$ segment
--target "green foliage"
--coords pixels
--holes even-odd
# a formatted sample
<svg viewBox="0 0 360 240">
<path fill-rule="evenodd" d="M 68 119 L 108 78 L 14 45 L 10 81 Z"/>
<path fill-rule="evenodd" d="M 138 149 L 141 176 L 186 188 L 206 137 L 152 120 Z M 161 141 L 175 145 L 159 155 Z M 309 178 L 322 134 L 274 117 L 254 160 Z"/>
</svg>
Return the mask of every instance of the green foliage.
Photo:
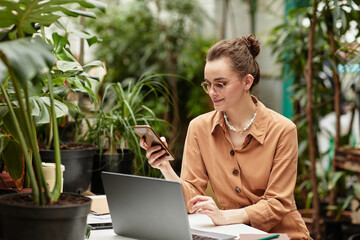
<svg viewBox="0 0 360 240">
<path fill-rule="evenodd" d="M 317 9 L 318 21 L 316 28 L 314 44 L 314 56 L 312 64 L 314 76 L 312 80 L 312 90 L 311 94 L 314 107 L 313 111 L 315 136 L 320 133 L 319 120 L 329 113 L 334 111 L 334 92 L 333 71 L 338 72 L 338 66 L 334 66 L 333 59 L 334 57 L 338 63 L 343 64 L 349 60 L 349 55 L 342 51 L 349 45 L 344 36 L 352 31 L 356 40 L 360 35 L 359 31 L 355 32 L 350 29 L 352 24 L 358 25 L 360 18 L 357 1 L 320 1 Z M 299 149 L 298 186 L 309 179 L 309 167 L 307 163 L 309 158 L 308 137 L 307 129 L 308 125 L 305 112 L 307 103 L 307 95 L 306 82 L 305 78 L 308 46 L 309 41 L 308 36 L 312 12 L 312 2 L 307 6 L 300 8 L 293 9 L 286 18 L 283 23 L 275 27 L 270 34 L 269 44 L 271 45 L 279 63 L 285 64 L 290 68 L 288 78 L 294 77 L 294 82 L 288 90 L 292 93 L 291 98 L 295 115 L 293 119 L 296 124 L 298 129 Z M 330 42 L 330 37 L 332 31 L 334 34 L 336 52 L 335 57 L 332 53 Z M 346 104 L 343 98 L 342 107 Z M 317 153 L 319 160 L 321 156 Z M 316 150 L 319 148 L 315 146 Z M 321 182 L 319 185 L 321 189 Z"/>
<path fill-rule="evenodd" d="M 123 3 L 119 4 L 114 2 L 110 5 L 108 13 L 93 22 L 89 21 L 102 40 L 104 47 L 99 48 L 95 53 L 98 59 L 103 59 L 107 64 L 107 72 L 106 80 L 111 82 L 120 81 L 129 77 L 133 77 L 137 78 L 147 71 L 169 73 L 171 58 L 177 58 L 182 52 L 184 48 L 191 44 L 191 36 L 197 35 L 196 29 L 204 14 L 201 9 L 195 2 L 187 0 L 163 1 L 134 1 L 125 4 Z"/>
<path fill-rule="evenodd" d="M 203 70 L 207 49 L 214 43 L 216 39 L 201 37 L 200 31 L 203 19 L 208 18 L 197 1 L 187 0 L 174 0 L 170 1 L 164 0 L 143 0 L 125 3 L 116 1 L 111 1 L 108 14 L 101 17 L 95 22 L 90 20 L 88 24 L 92 26 L 97 34 L 102 40 L 103 47 L 99 48 L 95 51 L 96 58 L 105 60 L 107 71 L 106 82 L 120 82 L 129 77 L 137 79 L 146 72 L 169 74 L 166 78 L 175 102 L 172 109 L 166 101 L 162 104 L 149 100 L 148 104 L 158 115 L 159 111 L 165 112 L 163 118 L 172 123 L 175 129 L 167 141 L 174 141 L 177 136 L 185 136 L 188 122 L 194 117 L 209 110 L 208 98 L 199 85 L 203 79 Z M 176 145 L 175 154 L 181 156 L 183 143 Z"/>
<path fill-rule="evenodd" d="M 59 139 L 57 127 L 52 127 L 52 134 L 54 142 L 56 169 L 56 182 L 54 190 L 50 192 L 43 175 L 42 166 L 37 139 L 37 133 L 35 129 L 35 119 L 40 123 L 48 123 L 57 126 L 57 118 L 66 114 L 68 110 L 67 106 L 62 100 L 60 95 L 55 95 L 56 86 L 63 83 L 67 79 L 73 78 L 87 83 L 82 85 L 87 90 L 92 89 L 86 85 L 90 81 L 84 71 L 86 67 L 79 67 L 76 60 L 68 49 L 68 35 L 53 34 L 51 39 L 45 38 L 45 28 L 56 25 L 64 29 L 60 20 L 64 18 L 81 16 L 94 17 L 96 16 L 92 13 L 77 9 L 75 7 L 92 8 L 98 7 L 103 10 L 104 4 L 91 0 L 58 0 L 48 1 L 32 0 L 8 1 L 2 0 L 0 4 L 0 26 L 1 30 L 0 39 L 0 77 L 2 100 L 0 107 L 0 114 L 1 118 L 0 125 L 1 132 L 0 139 L 1 160 L 5 161 L 6 167 L 21 190 L 24 173 L 24 164 L 30 180 L 34 202 L 41 205 L 50 204 L 57 200 L 60 194 L 61 179 Z M 84 33 L 83 36 L 94 41 L 88 34 Z M 60 61 L 56 62 L 58 56 Z M 72 68 L 76 65 L 76 69 Z"/>
<path fill-rule="evenodd" d="M 4 29 L 10 39 L 15 39 L 24 37 L 26 35 L 31 35 L 38 32 L 38 27 L 41 26 L 48 27 L 57 21 L 61 17 L 60 12 L 70 17 L 76 17 L 81 16 L 94 17 L 96 16 L 92 13 L 65 7 L 65 4 L 76 3 L 85 8 L 94 8 L 96 7 L 104 11 L 105 5 L 100 2 L 89 0 L 54 0 L 50 1 L 32 0 L 21 0 L 17 2 L 9 0 L 1 0 L 0 5 L 4 7 L 0 11 L 0 28 Z"/>
<path fill-rule="evenodd" d="M 190 80 L 179 85 L 179 94 L 184 100 L 181 104 L 181 115 L 186 116 L 183 120 L 187 119 L 191 119 L 199 115 L 208 111 L 213 108 L 211 101 L 200 86 L 201 83 L 204 79 L 203 73 L 203 69 L 205 64 L 206 54 L 209 49 L 211 45 L 215 43 L 215 40 L 211 39 L 207 39 L 199 36 L 191 39 L 191 44 L 188 44 L 183 50 L 182 54 L 179 56 L 178 61 L 179 70 L 185 78 Z"/>
<path fill-rule="evenodd" d="M 96 101 L 95 94 L 99 86 L 99 79 L 89 74 L 88 71 L 94 67 L 104 67 L 100 61 L 93 61 L 82 66 L 74 57 L 70 50 L 70 42 L 67 40 L 73 28 L 69 28 L 64 31 L 64 35 L 60 35 L 56 32 L 52 33 L 51 38 L 46 40 L 53 45 L 53 48 L 58 60 L 56 66 L 53 67 L 51 73 L 53 80 L 54 90 L 56 94 L 55 104 L 56 104 L 57 117 L 64 121 L 70 116 L 81 110 L 76 102 L 68 101 L 69 94 L 85 95 L 93 101 Z M 39 143 L 43 148 L 48 149 L 52 148 L 53 144 L 53 140 L 50 129 L 52 128 L 49 111 L 48 90 L 45 86 L 40 86 L 34 97 L 35 98 L 33 111 L 38 110 L 32 114 L 36 117 L 36 123 L 38 134 L 38 139 Z M 59 23 L 57 25 L 64 29 L 66 28 Z M 46 87 L 46 82 L 43 83 Z"/>
<path fill-rule="evenodd" d="M 320 201 L 324 203 L 328 202 L 329 193 L 335 189 L 342 195 L 346 193 L 346 179 L 347 173 L 344 171 L 335 171 L 329 170 L 325 167 L 318 163 L 316 170 L 316 174 L 318 181 L 318 192 Z M 306 180 L 298 187 L 307 191 L 308 193 L 307 198 L 306 207 L 308 210 L 311 206 L 312 201 L 313 193 L 311 189 L 311 185 L 310 180 Z"/>
<path fill-rule="evenodd" d="M 136 160 L 133 167 L 135 174 L 148 175 L 152 176 L 161 174 L 156 170 L 147 172 L 145 168 L 147 160 L 144 153 L 139 145 L 139 137 L 132 128 L 136 125 L 151 125 L 160 132 L 167 132 L 171 127 L 169 123 L 159 118 L 153 110 L 148 107 L 148 99 L 157 100 L 165 98 L 168 102 L 172 102 L 166 83 L 161 75 L 144 75 L 136 81 L 129 79 L 120 83 L 106 83 L 103 90 L 102 88 L 97 95 L 98 99 L 98 103 L 92 111 L 84 116 L 80 121 L 86 121 L 86 125 L 87 129 L 85 131 L 80 128 L 77 129 L 83 133 L 82 140 L 95 144 L 99 147 L 100 154 L 116 154 L 118 149 L 127 148 L 134 152 Z"/>
</svg>

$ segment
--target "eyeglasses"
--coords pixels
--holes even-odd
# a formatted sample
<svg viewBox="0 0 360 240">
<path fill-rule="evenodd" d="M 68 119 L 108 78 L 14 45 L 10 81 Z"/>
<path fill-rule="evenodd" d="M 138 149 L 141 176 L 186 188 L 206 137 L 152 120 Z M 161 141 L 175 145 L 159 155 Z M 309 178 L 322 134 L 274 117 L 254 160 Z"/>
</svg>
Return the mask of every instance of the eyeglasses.
<svg viewBox="0 0 360 240">
<path fill-rule="evenodd" d="M 233 81 L 229 83 L 215 82 L 212 84 L 208 82 L 204 81 L 201 84 L 202 87 L 207 94 L 209 94 L 211 87 L 213 86 L 214 91 L 217 93 L 218 93 L 224 90 L 225 88 L 226 87 L 233 83 L 242 80 L 240 79 Z"/>
</svg>

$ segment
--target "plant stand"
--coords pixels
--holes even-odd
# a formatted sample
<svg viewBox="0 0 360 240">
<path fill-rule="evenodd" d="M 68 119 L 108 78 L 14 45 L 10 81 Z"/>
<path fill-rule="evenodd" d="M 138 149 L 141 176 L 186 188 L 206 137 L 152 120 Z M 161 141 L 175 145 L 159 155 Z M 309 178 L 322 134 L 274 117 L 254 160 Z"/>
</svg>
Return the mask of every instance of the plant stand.
<svg viewBox="0 0 360 240">
<path fill-rule="evenodd" d="M 335 151 L 335 155 L 334 162 L 336 168 L 338 168 L 354 172 L 359 174 L 360 172 L 360 149 L 349 146 L 344 146 Z"/>
</svg>

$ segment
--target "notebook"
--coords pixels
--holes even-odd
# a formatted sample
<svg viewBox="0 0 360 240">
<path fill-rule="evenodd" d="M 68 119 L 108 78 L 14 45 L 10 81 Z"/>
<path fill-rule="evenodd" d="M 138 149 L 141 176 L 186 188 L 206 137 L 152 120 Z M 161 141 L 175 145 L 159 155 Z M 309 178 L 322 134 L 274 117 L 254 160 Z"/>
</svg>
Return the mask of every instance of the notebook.
<svg viewBox="0 0 360 240">
<path fill-rule="evenodd" d="M 131 175 L 116 173 L 102 172 L 102 177 L 105 193 L 110 211 L 114 232 L 118 235 L 138 239 L 161 240 L 161 239 L 168 240 L 189 240 L 193 239 L 189 224 L 182 188 L 180 182 L 169 181 L 162 179 Z M 210 239 L 233 239 L 237 236 L 194 230 L 198 236 L 209 235 Z"/>
</svg>

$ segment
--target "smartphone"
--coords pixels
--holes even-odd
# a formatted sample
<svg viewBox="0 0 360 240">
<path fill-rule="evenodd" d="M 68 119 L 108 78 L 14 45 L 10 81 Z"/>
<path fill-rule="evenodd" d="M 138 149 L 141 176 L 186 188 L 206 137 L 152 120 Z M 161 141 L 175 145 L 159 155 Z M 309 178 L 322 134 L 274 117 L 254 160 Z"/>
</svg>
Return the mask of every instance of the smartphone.
<svg viewBox="0 0 360 240">
<path fill-rule="evenodd" d="M 175 160 L 175 156 L 174 155 L 166 145 L 162 142 L 160 138 L 152 128 L 151 126 L 147 125 L 137 125 L 133 127 L 135 131 L 140 137 L 141 138 L 145 137 L 144 138 L 145 141 L 148 146 L 161 145 L 164 150 L 165 148 L 166 153 L 168 156 L 168 160 Z"/>
</svg>

